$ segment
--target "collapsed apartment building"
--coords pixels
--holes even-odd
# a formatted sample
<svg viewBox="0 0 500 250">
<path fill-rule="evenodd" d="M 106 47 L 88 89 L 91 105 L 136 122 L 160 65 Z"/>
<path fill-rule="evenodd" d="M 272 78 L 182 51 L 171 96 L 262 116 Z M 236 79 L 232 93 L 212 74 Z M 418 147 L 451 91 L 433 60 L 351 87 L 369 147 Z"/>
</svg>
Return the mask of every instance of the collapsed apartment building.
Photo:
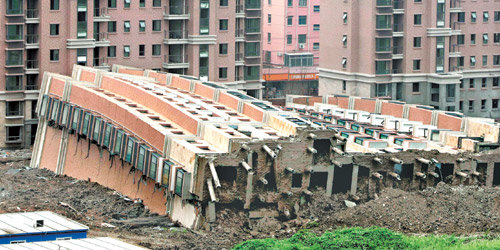
<svg viewBox="0 0 500 250">
<path fill-rule="evenodd" d="M 31 163 L 32 167 L 46 168 L 58 174 L 96 182 L 134 198 L 141 199 L 151 211 L 167 215 L 189 228 L 199 228 L 217 220 L 217 210 L 227 208 L 244 211 L 250 219 L 268 216 L 290 219 L 319 191 L 327 194 L 348 193 L 353 200 L 365 200 L 373 198 L 384 187 L 395 187 L 407 190 L 415 190 L 434 185 L 441 181 L 458 184 L 500 185 L 500 154 L 498 150 L 500 125 L 489 119 L 463 117 L 459 114 L 433 110 L 427 107 L 374 99 L 342 96 L 312 97 L 289 96 L 287 107 L 278 107 L 215 83 L 200 81 L 191 77 L 115 65 L 112 72 L 75 65 L 71 77 L 45 72 L 37 109 L 40 119 Z"/>
</svg>

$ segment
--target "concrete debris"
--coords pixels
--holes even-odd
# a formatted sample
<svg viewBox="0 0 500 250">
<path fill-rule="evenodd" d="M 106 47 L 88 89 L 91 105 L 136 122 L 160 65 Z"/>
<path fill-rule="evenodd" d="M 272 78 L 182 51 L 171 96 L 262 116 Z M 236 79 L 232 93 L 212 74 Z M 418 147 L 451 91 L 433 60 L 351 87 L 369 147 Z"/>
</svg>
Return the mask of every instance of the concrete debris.
<svg viewBox="0 0 500 250">
<path fill-rule="evenodd" d="M 349 208 L 355 207 L 357 204 L 355 202 L 347 201 L 349 200 L 344 200 L 345 205 Z"/>
</svg>

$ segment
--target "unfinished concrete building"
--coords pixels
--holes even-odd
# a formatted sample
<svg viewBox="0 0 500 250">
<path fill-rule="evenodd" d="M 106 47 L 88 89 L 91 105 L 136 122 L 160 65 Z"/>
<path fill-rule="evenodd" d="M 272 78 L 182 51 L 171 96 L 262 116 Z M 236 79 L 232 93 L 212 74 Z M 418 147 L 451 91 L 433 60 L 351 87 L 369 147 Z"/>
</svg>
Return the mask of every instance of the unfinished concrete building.
<svg viewBox="0 0 500 250">
<path fill-rule="evenodd" d="M 412 190 L 434 185 L 441 181 L 459 184 L 500 185 L 500 154 L 498 150 L 500 126 L 489 119 L 462 117 L 456 114 L 397 102 L 341 96 L 315 97 L 290 97 L 288 107 L 278 107 L 216 84 L 172 74 L 115 65 L 112 73 L 81 66 L 74 66 L 72 77 L 49 73 L 45 73 L 37 109 L 40 119 L 31 166 L 49 169 L 57 173 L 95 182 L 116 190 L 132 198 L 140 198 L 151 211 L 164 214 L 188 227 L 198 228 L 216 221 L 218 209 L 229 208 L 243 211 L 250 218 L 269 216 L 291 219 L 302 206 L 307 206 L 309 198 L 319 193 L 349 193 L 353 200 L 370 200 L 382 189 L 389 186 Z"/>
</svg>

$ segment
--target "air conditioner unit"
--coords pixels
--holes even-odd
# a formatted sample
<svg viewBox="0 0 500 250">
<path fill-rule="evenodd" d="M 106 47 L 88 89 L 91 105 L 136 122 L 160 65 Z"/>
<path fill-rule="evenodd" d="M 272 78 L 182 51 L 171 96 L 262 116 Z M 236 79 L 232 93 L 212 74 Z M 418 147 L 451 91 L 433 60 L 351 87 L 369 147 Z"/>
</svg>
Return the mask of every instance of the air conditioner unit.
<svg viewBox="0 0 500 250">
<path fill-rule="evenodd" d="M 305 48 L 305 44 L 299 44 L 299 49 L 304 49 Z"/>
<path fill-rule="evenodd" d="M 283 55 L 282 52 L 277 52 L 277 56 L 281 57 Z"/>
</svg>

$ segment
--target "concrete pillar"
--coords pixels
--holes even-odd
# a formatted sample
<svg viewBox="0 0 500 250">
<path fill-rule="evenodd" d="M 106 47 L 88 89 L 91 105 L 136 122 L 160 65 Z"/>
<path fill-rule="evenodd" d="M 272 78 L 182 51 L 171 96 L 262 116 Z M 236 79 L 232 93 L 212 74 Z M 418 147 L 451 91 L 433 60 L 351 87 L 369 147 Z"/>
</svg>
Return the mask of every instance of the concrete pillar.
<svg viewBox="0 0 500 250">
<path fill-rule="evenodd" d="M 356 195 L 357 189 L 358 174 L 359 170 L 359 166 L 357 165 L 353 165 L 352 177 L 351 186 L 351 193 L 352 195 Z"/>
<path fill-rule="evenodd" d="M 327 195 L 330 196 L 332 195 L 333 184 L 334 176 L 334 166 L 331 166 L 328 170 L 328 174 L 326 190 Z"/>
<path fill-rule="evenodd" d="M 211 223 L 215 222 L 216 220 L 216 214 L 215 203 L 210 201 L 209 203 L 208 201 L 208 207 L 207 212 L 208 222 Z"/>
</svg>

